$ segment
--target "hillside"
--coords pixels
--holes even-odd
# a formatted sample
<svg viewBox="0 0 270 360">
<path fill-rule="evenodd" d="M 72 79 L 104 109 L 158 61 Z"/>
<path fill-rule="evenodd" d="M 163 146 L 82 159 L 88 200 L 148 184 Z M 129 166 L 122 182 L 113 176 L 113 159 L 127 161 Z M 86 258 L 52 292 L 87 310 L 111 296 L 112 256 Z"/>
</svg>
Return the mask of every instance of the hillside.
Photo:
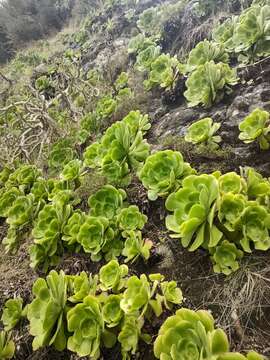
<svg viewBox="0 0 270 360">
<path fill-rule="evenodd" d="M 261 360 L 270 358 L 270 207 L 269 203 L 270 187 L 270 4 L 269 0 L 120 0 L 94 1 L 90 12 L 79 15 L 84 18 L 78 27 L 72 19 L 57 35 L 49 31 L 41 39 L 18 51 L 0 70 L 0 317 L 0 359 L 33 360 L 77 359 L 204 360 Z"/>
</svg>

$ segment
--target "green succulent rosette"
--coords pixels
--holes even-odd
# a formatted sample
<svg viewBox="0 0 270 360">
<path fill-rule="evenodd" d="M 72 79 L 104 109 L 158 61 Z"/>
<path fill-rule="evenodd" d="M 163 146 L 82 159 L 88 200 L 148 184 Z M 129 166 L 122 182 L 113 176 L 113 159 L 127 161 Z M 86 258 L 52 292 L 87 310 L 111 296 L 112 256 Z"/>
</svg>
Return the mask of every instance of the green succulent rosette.
<svg viewBox="0 0 270 360">
<path fill-rule="evenodd" d="M 9 211 L 12 207 L 17 198 L 23 195 L 21 191 L 16 187 L 11 187 L 7 189 L 2 189 L 0 193 L 0 217 L 8 217 L 8 213 Z"/>
<path fill-rule="evenodd" d="M 5 184 L 7 181 L 9 177 L 12 173 L 12 171 L 10 167 L 8 166 L 4 166 L 0 172 L 0 188 L 5 186 Z"/>
<path fill-rule="evenodd" d="M 180 64 L 176 57 L 172 57 L 168 54 L 161 54 L 151 63 L 150 67 L 150 71 L 148 77 L 148 79 L 144 81 L 144 85 L 147 90 L 151 90 L 153 87 L 158 86 L 165 89 L 172 88 L 175 84 L 177 78 L 177 74 L 180 68 Z"/>
<path fill-rule="evenodd" d="M 239 60 L 246 62 L 250 61 L 254 61 L 259 58 L 265 56 L 269 55 L 270 51 L 270 45 L 269 36 L 270 32 L 269 28 L 270 18 L 270 8 L 269 4 L 264 6 L 256 5 L 250 7 L 240 15 L 239 20 L 235 28 L 233 39 L 235 45 L 234 49 L 236 53 L 241 53 Z"/>
<path fill-rule="evenodd" d="M 118 326 L 123 318 L 124 314 L 120 306 L 120 302 L 122 297 L 121 295 L 109 295 L 106 299 L 103 305 L 102 310 L 102 315 L 105 323 L 108 328 L 112 328 Z"/>
<path fill-rule="evenodd" d="M 150 256 L 150 251 L 153 245 L 153 243 L 149 240 L 145 240 L 143 239 L 141 231 L 138 231 L 130 230 L 128 231 L 124 231 L 121 235 L 125 238 L 125 242 L 124 247 L 122 251 L 122 255 L 126 257 L 125 262 L 133 261 L 131 262 L 134 262 L 140 255 L 144 260 L 148 260 Z"/>
<path fill-rule="evenodd" d="M 119 213 L 117 217 L 117 221 L 120 229 L 124 231 L 136 230 L 140 230 L 143 228 L 147 221 L 147 216 L 141 213 L 139 209 L 136 205 L 132 205 L 130 206 L 122 209 Z"/>
<path fill-rule="evenodd" d="M 211 258 L 214 265 L 214 272 L 218 273 L 222 273 L 226 275 L 229 275 L 239 269 L 239 265 L 238 260 L 242 258 L 243 256 L 243 252 L 237 248 L 235 244 L 230 242 L 226 240 L 223 240 L 213 251 L 213 255 Z"/>
<path fill-rule="evenodd" d="M 138 56 L 137 57 L 136 66 L 139 71 L 151 70 L 151 66 L 154 61 L 159 57 L 160 53 L 160 47 L 155 45 L 149 45 L 148 47 L 139 52 Z"/>
<path fill-rule="evenodd" d="M 219 206 L 218 215 L 219 220 L 226 229 L 231 232 L 237 230 L 238 224 L 238 222 L 242 215 L 245 209 L 247 204 L 247 200 L 245 196 L 240 194 L 226 193 L 228 194 L 223 195 L 220 202 Z"/>
<path fill-rule="evenodd" d="M 64 227 L 63 230 L 62 240 L 68 244 L 70 246 L 78 243 L 77 239 L 81 226 L 84 224 L 86 216 L 81 210 L 75 210 Z"/>
<path fill-rule="evenodd" d="M 6 183 L 6 187 L 10 187 L 15 186 L 20 187 L 24 190 L 29 190 L 37 179 L 41 176 L 41 172 L 36 166 L 32 165 L 22 165 L 14 171 L 9 177 Z"/>
<path fill-rule="evenodd" d="M 213 223 L 217 208 L 216 202 L 219 195 L 218 181 L 215 176 L 203 174 L 204 175 L 190 175 L 183 180 L 182 187 L 176 192 L 171 194 L 167 199 L 165 204 L 167 209 L 174 214 L 166 216 L 166 225 L 167 229 L 173 232 L 172 237 L 181 238 L 181 242 L 184 247 L 188 247 L 191 252 L 203 245 L 211 247 L 216 246 L 222 237 L 222 233 Z"/>
<path fill-rule="evenodd" d="M 252 243 L 255 249 L 265 251 L 270 248 L 270 239 L 269 235 L 270 223 L 270 214 L 264 206 L 259 205 L 255 202 L 251 202 L 245 209 L 239 221 L 239 226 L 242 226 L 242 230 L 243 236 L 240 242 L 242 247 L 245 252 L 251 252 L 250 244 Z"/>
<path fill-rule="evenodd" d="M 269 113 L 260 109 L 255 109 L 252 113 L 245 118 L 239 125 L 240 134 L 239 137 L 240 140 L 244 141 L 244 143 L 250 143 L 258 139 L 261 150 L 265 150 L 269 149 L 269 142 L 270 136 L 268 135 L 270 130 L 269 121 Z"/>
<path fill-rule="evenodd" d="M 0 358 L 4 360 L 8 360 L 13 358 L 15 351 L 15 345 L 13 341 L 12 339 L 11 341 L 11 334 L 5 331 L 0 331 Z"/>
<path fill-rule="evenodd" d="M 23 308 L 23 300 L 19 297 L 16 298 L 7 300 L 5 303 L 2 314 L 1 319 L 2 323 L 3 323 L 5 331 L 9 331 L 11 330 L 17 325 L 20 320 L 22 316 Z"/>
<path fill-rule="evenodd" d="M 150 289 L 150 285 L 147 279 L 146 275 L 142 274 L 139 279 L 137 276 L 131 276 L 128 280 L 126 286 L 127 287 L 123 295 L 123 298 L 120 303 L 121 309 L 127 314 L 131 314 L 139 310 L 148 304 L 151 296 Z"/>
<path fill-rule="evenodd" d="M 142 182 L 144 186 L 148 191 L 148 196 L 150 200 L 155 200 L 159 197 L 163 197 L 167 196 L 171 192 L 177 190 L 180 186 L 184 178 L 189 175 L 195 172 L 188 163 L 184 162 L 182 155 L 180 152 L 169 150 L 165 150 L 163 151 L 159 151 L 149 156 L 146 161 L 144 165 L 139 173 L 139 177 Z"/>
<path fill-rule="evenodd" d="M 78 180 L 82 173 L 82 163 L 80 160 L 76 159 L 75 159 L 73 160 L 72 160 L 65 165 L 60 176 L 61 179 L 67 181 L 73 181 Z"/>
<path fill-rule="evenodd" d="M 140 34 L 137 35 L 131 38 L 128 45 L 128 53 L 131 54 L 137 54 L 150 46 L 155 45 L 155 42 L 151 39 L 147 37 L 145 37 L 145 35 L 140 33 Z"/>
<path fill-rule="evenodd" d="M 104 321 L 102 316 L 100 304 L 98 300 L 90 295 L 85 297 L 82 303 L 77 304 L 74 308 L 70 309 L 67 314 L 67 323 L 68 331 L 73 334 L 68 338 L 67 347 L 70 351 L 77 353 L 80 357 L 85 356 L 89 356 L 93 359 L 98 359 L 100 355 L 100 349 L 101 337 L 104 330 Z"/>
<path fill-rule="evenodd" d="M 27 317 L 30 323 L 30 333 L 34 338 L 32 345 L 34 351 L 42 347 L 49 345 L 53 345 L 57 350 L 61 351 L 65 349 L 66 345 L 65 311 L 67 296 L 67 285 L 65 275 L 62 271 L 59 274 L 55 271 L 51 271 L 46 278 L 47 279 L 39 278 L 34 283 L 32 291 L 35 299 L 27 306 Z"/>
<path fill-rule="evenodd" d="M 117 213 L 123 206 L 123 202 L 126 198 L 126 194 L 124 190 L 120 189 L 116 189 L 113 185 L 105 185 L 87 200 L 90 208 L 91 215 L 96 216 L 103 216 L 109 219 L 113 219 Z"/>
<path fill-rule="evenodd" d="M 223 194 L 226 193 L 234 193 L 232 194 L 246 193 L 247 187 L 245 180 L 239 175 L 234 172 L 229 172 L 220 176 L 218 179 L 220 192 Z"/>
<path fill-rule="evenodd" d="M 239 353 L 230 352 L 223 354 L 218 357 L 218 360 L 265 360 L 265 358 L 261 355 L 254 351 L 251 351 L 245 356 Z"/>
<path fill-rule="evenodd" d="M 18 227 L 24 225 L 32 220 L 34 209 L 35 211 L 34 200 L 34 196 L 31 194 L 29 194 L 25 196 L 21 196 L 17 197 L 8 211 L 7 216 L 7 222 L 9 225 Z"/>
<path fill-rule="evenodd" d="M 78 243 L 80 243 L 86 253 L 90 253 L 92 261 L 96 261 L 100 260 L 102 250 L 107 243 L 113 240 L 114 236 L 114 230 L 110 227 L 109 220 L 103 217 L 99 217 L 87 216 L 84 222 L 80 228 L 77 239 Z"/>
<path fill-rule="evenodd" d="M 180 359 L 187 360 L 214 359 L 219 359 L 219 355 L 221 355 L 229 350 L 228 340 L 226 334 L 220 329 L 214 329 L 214 318 L 205 310 L 194 311 L 184 308 L 177 311 L 175 315 L 168 318 L 161 327 L 157 338 L 154 344 L 154 354 L 157 359 L 172 360 L 176 360 Z"/>
<path fill-rule="evenodd" d="M 111 260 L 110 262 L 105 265 L 101 268 L 99 273 L 100 283 L 100 288 L 104 291 L 110 290 L 118 292 L 117 291 L 124 287 L 125 281 L 125 277 L 127 276 L 128 272 L 128 267 L 125 265 L 119 265 L 118 261 L 116 260 Z"/>
<path fill-rule="evenodd" d="M 220 44 L 206 40 L 199 42 L 196 46 L 189 54 L 188 60 L 187 63 L 187 70 L 190 71 L 194 71 L 198 66 L 203 65 L 208 62 L 210 61 L 214 61 L 216 63 L 222 62 L 223 63 L 228 63 L 229 61 L 229 56 L 224 47 L 223 44 Z"/>
<path fill-rule="evenodd" d="M 235 70 L 231 68 L 228 64 L 221 63 L 215 64 L 213 60 L 209 62 L 207 62 L 203 65 L 199 65 L 195 71 L 187 78 L 186 85 L 187 89 L 184 94 L 188 102 L 189 107 L 197 106 L 197 105 L 201 104 L 206 107 L 210 107 L 215 101 L 221 100 L 226 92 L 229 91 L 230 86 L 236 85 L 238 81 Z"/>
<path fill-rule="evenodd" d="M 238 16 L 234 16 L 228 19 L 227 19 L 222 23 L 220 25 L 213 29 L 213 33 L 212 36 L 214 41 L 219 44 L 224 45 L 225 49 L 229 52 L 233 52 L 235 48 L 234 39 L 235 28 L 236 28 L 239 19 Z"/>
<path fill-rule="evenodd" d="M 72 302 L 73 303 L 77 303 L 82 302 L 84 298 L 88 295 L 92 295 L 95 296 L 97 291 L 97 287 L 98 277 L 97 275 L 93 276 L 90 274 L 89 276 L 86 272 L 82 271 L 79 275 L 66 275 L 66 278 L 68 282 L 68 292 L 69 296 L 70 294 L 72 295 L 68 297 L 68 301 Z"/>
<path fill-rule="evenodd" d="M 217 146 L 217 144 L 221 141 L 221 137 L 214 134 L 219 130 L 219 129 L 221 125 L 220 123 L 214 123 L 212 119 L 210 118 L 204 118 L 194 123 L 188 128 L 187 133 L 185 136 L 185 140 L 194 144 L 206 143 L 207 144 Z"/>
</svg>

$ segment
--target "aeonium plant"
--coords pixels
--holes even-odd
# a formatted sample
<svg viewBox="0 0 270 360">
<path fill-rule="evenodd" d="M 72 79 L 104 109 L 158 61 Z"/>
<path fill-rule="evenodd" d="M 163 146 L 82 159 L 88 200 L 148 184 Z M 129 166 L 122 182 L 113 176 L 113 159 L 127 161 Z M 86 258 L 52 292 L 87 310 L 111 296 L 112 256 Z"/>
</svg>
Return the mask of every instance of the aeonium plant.
<svg viewBox="0 0 270 360">
<path fill-rule="evenodd" d="M 184 178 L 189 175 L 196 172 L 188 163 L 184 162 L 183 156 L 180 152 L 169 150 L 165 150 L 163 151 L 159 151 L 147 157 L 145 164 L 139 172 L 138 175 L 144 186 L 148 191 L 148 198 L 153 201 L 159 197 L 163 197 L 167 196 L 171 192 L 177 190 L 180 186 Z"/>
<path fill-rule="evenodd" d="M 123 206 L 123 203 L 126 198 L 126 193 L 123 189 L 118 189 L 111 185 L 106 185 L 99 189 L 96 193 L 89 197 L 88 202 L 90 209 L 91 215 L 96 216 L 104 216 L 109 219 L 113 219 L 113 218 Z"/>
<path fill-rule="evenodd" d="M 201 174 L 203 175 L 191 175 L 185 178 L 182 183 L 182 187 L 177 192 L 170 194 L 165 203 L 167 209 L 174 214 L 166 216 L 166 227 L 174 233 L 170 237 L 180 238 L 183 246 L 188 247 L 191 252 L 202 246 L 207 246 L 212 247 L 218 244 L 222 237 L 222 233 L 214 223 L 214 219 L 217 209 L 216 204 L 219 194 L 218 179 L 213 175 Z"/>
<path fill-rule="evenodd" d="M 215 135 L 216 133 L 219 129 L 221 125 L 220 123 L 214 123 L 212 119 L 210 118 L 204 118 L 192 124 L 188 129 L 185 138 L 186 141 L 195 144 L 205 143 L 211 147 L 216 148 L 221 141 L 221 137 L 217 135 Z"/>
<path fill-rule="evenodd" d="M 119 228 L 124 231 L 137 230 L 142 230 L 147 221 L 147 216 L 141 213 L 138 207 L 134 205 L 122 209 L 119 213 L 117 217 L 117 221 L 119 225 Z"/>
<path fill-rule="evenodd" d="M 168 318 L 161 327 L 157 338 L 154 344 L 154 354 L 157 359 L 175 360 L 182 359 L 192 360 L 207 359 L 218 359 L 218 356 L 229 351 L 229 344 L 226 334 L 220 329 L 214 329 L 214 319 L 208 312 L 203 310 L 195 311 L 183 308 L 177 311 L 176 314 Z"/>
<path fill-rule="evenodd" d="M 73 335 L 68 338 L 67 347 L 70 350 L 77 353 L 80 356 L 89 356 L 94 359 L 98 359 L 100 355 L 100 349 L 101 337 L 104 330 L 104 322 L 101 311 L 101 307 L 99 301 L 93 296 L 89 295 L 84 298 L 83 302 L 78 304 L 67 313 L 67 323 L 68 331 Z"/>
<path fill-rule="evenodd" d="M 14 342 L 11 338 L 11 334 L 5 331 L 0 331 L 0 358 L 4 360 L 8 360 L 13 358 L 15 351 L 15 346 Z"/>
<path fill-rule="evenodd" d="M 268 112 L 260 109 L 255 109 L 252 113 L 245 118 L 239 125 L 240 132 L 239 139 L 244 141 L 244 143 L 250 143 L 254 141 L 258 141 L 261 149 L 265 150 L 269 149 L 269 143 L 270 139 L 269 130 L 270 132 L 269 114 Z"/>
<path fill-rule="evenodd" d="M 31 304 L 28 305 L 27 310 L 27 317 L 30 323 L 30 333 L 34 338 L 32 345 L 34 350 L 49 345 L 55 345 L 53 346 L 61 352 L 66 346 L 66 333 L 64 316 L 67 297 L 67 283 L 65 278 L 65 274 L 61 271 L 59 274 L 55 271 L 51 271 L 49 275 L 45 279 L 41 278 L 37 279 L 33 286 L 33 293 L 35 297 Z"/>
<path fill-rule="evenodd" d="M 150 251 L 153 245 L 152 241 L 148 240 L 149 239 L 144 240 L 141 231 L 128 230 L 130 231 L 124 231 L 121 235 L 125 238 L 125 242 L 124 247 L 122 251 L 122 255 L 126 257 L 125 262 L 134 261 L 140 256 L 146 260 L 148 260 L 150 256 Z"/>
<path fill-rule="evenodd" d="M 185 67 L 187 72 L 191 72 L 195 70 L 199 65 L 203 65 L 207 62 L 212 60 L 216 63 L 222 62 L 227 64 L 229 61 L 229 56 L 224 47 L 223 44 L 220 44 L 206 40 L 205 40 L 198 43 L 194 49 L 190 51 L 187 64 Z"/>
<path fill-rule="evenodd" d="M 128 267 L 125 265 L 119 265 L 118 261 L 116 260 L 111 260 L 110 262 L 105 265 L 101 268 L 99 273 L 100 283 L 100 287 L 103 291 L 112 290 L 112 291 L 117 293 L 118 292 L 122 289 L 125 284 L 126 278 L 128 274 Z"/>
<path fill-rule="evenodd" d="M 243 252 L 237 248 L 235 244 L 230 242 L 226 240 L 224 240 L 215 248 L 211 251 L 213 255 L 211 259 L 214 265 L 214 272 L 219 273 L 223 273 L 226 275 L 228 275 L 235 271 L 239 269 L 239 265 L 238 260 L 242 258 L 243 256 Z"/>
<path fill-rule="evenodd" d="M 83 224 L 81 226 L 77 238 L 78 243 L 82 246 L 84 251 L 91 254 L 92 261 L 99 261 L 102 256 L 102 251 L 107 243 L 112 241 L 114 237 L 114 231 L 110 224 L 108 219 L 104 217 L 100 217 L 86 216 Z"/>
<path fill-rule="evenodd" d="M 237 75 L 235 70 L 231 68 L 228 64 L 220 63 L 217 64 L 212 60 L 203 65 L 199 65 L 191 74 L 186 81 L 186 85 L 187 89 L 184 94 L 184 95 L 188 101 L 188 106 L 191 107 L 201 104 L 206 107 L 210 107 L 213 103 L 219 101 L 223 98 L 225 94 L 231 91 L 230 86 L 236 85 L 238 81 Z"/>
<path fill-rule="evenodd" d="M 227 336 L 223 330 L 219 328 L 215 328 L 214 319 L 208 311 L 202 310 L 194 311 L 183 307 L 172 316 L 166 319 L 160 329 L 154 344 L 154 354 L 157 359 L 164 360 L 211 360 L 263 360 L 263 356 L 252 350 L 245 356 L 239 353 L 229 352 L 229 342 Z"/>
</svg>

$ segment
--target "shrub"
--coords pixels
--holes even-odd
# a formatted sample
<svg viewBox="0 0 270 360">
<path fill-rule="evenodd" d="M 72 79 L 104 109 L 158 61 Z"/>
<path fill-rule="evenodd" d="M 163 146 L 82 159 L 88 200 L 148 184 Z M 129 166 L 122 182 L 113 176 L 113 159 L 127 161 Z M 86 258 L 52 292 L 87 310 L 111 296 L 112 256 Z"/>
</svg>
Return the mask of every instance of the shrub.
<svg viewBox="0 0 270 360">
<path fill-rule="evenodd" d="M 41 91 L 45 91 L 49 89 L 51 87 L 51 83 L 49 79 L 46 75 L 39 77 L 35 82 L 35 86 L 37 90 Z"/>
<path fill-rule="evenodd" d="M 222 62 L 223 63 L 229 63 L 229 56 L 226 51 L 223 45 L 208 41 L 209 40 L 205 40 L 198 43 L 194 49 L 189 53 L 188 62 L 187 60 L 186 71 L 190 72 L 194 71 L 198 66 L 206 64 L 208 62 L 213 61 L 216 63 Z"/>
<path fill-rule="evenodd" d="M 62 351 L 66 346 L 66 333 L 64 317 L 67 298 L 67 287 L 65 275 L 62 271 L 59 274 L 55 271 L 51 271 L 49 275 L 45 279 L 39 278 L 35 281 L 32 291 L 35 297 L 31 304 L 28 305 L 27 310 L 27 317 L 30 323 L 30 333 L 34 338 L 32 346 L 33 346 L 33 350 L 49 345 L 53 345 L 57 350 Z"/>
<path fill-rule="evenodd" d="M 159 151 L 147 157 L 146 161 L 144 165 L 139 173 L 139 177 L 142 182 L 144 186 L 148 191 L 148 198 L 151 200 L 155 200 L 159 197 L 163 197 L 167 196 L 171 192 L 177 190 L 180 186 L 184 178 L 189 175 L 195 172 L 190 166 L 189 164 L 184 162 L 183 158 L 180 152 L 169 150 L 165 150 L 163 151 Z"/>
<path fill-rule="evenodd" d="M 250 143 L 256 140 L 258 140 L 261 149 L 265 150 L 269 149 L 269 142 L 270 138 L 268 134 L 270 130 L 269 121 L 269 113 L 260 109 L 255 109 L 252 113 L 245 118 L 239 125 L 239 129 L 241 132 L 238 138 L 246 143 Z"/>
<path fill-rule="evenodd" d="M 229 65 L 221 63 L 215 64 L 213 60 L 209 62 L 207 62 L 203 65 L 198 66 L 196 70 L 192 73 L 186 82 L 187 89 L 184 94 L 189 103 L 190 107 L 202 104 L 206 107 L 212 106 L 213 102 L 221 100 L 225 94 L 230 90 L 230 86 L 237 84 L 238 79 L 237 79 L 235 70 L 229 67 Z"/>
<path fill-rule="evenodd" d="M 11 334 L 4 331 L 0 331 L 0 358 L 4 360 L 12 359 L 14 355 L 15 351 L 15 345 L 13 341 L 11 339 Z"/>
<path fill-rule="evenodd" d="M 185 137 L 185 140 L 194 144 L 205 143 L 210 146 L 214 148 L 218 146 L 217 144 L 221 141 L 221 137 L 214 134 L 219 130 L 219 129 L 221 125 L 220 123 L 214 123 L 212 119 L 210 118 L 205 118 L 203 119 L 198 121 L 194 123 L 188 128 L 187 133 Z"/>
<path fill-rule="evenodd" d="M 2 315 L 1 320 L 3 323 L 5 331 L 8 331 L 13 329 L 21 319 L 23 310 L 23 301 L 19 296 L 18 298 L 12 299 L 7 300 L 5 303 Z"/>
</svg>

